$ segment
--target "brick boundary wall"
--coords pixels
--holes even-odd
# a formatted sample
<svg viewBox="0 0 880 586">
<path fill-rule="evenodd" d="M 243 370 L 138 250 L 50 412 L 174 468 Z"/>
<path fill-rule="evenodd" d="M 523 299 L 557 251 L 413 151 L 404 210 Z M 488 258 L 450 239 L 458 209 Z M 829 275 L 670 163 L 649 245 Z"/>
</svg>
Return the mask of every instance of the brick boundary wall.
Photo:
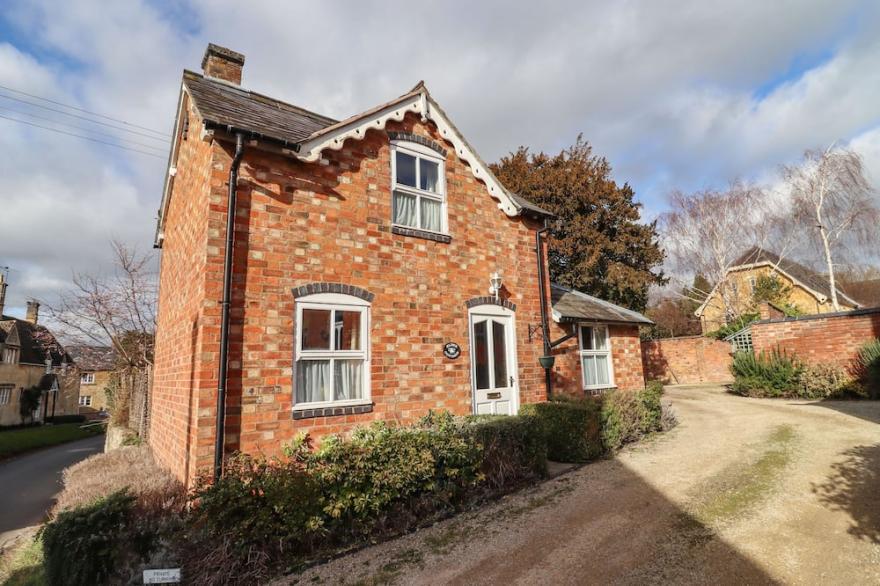
<svg viewBox="0 0 880 586">
<path fill-rule="evenodd" d="M 641 341 L 642 356 L 646 380 L 657 380 L 673 384 L 714 383 L 731 382 L 732 378 L 729 368 L 732 360 L 731 347 L 729 343 L 701 336 L 689 336 L 685 337 Z"/>
<path fill-rule="evenodd" d="M 846 366 L 857 357 L 858 350 L 863 344 L 880 336 L 880 308 L 870 308 L 851 311 L 794 318 L 776 318 L 766 319 L 752 324 L 752 339 L 755 352 L 770 351 L 777 348 L 796 355 L 806 361 L 816 363 L 833 363 Z"/>
</svg>

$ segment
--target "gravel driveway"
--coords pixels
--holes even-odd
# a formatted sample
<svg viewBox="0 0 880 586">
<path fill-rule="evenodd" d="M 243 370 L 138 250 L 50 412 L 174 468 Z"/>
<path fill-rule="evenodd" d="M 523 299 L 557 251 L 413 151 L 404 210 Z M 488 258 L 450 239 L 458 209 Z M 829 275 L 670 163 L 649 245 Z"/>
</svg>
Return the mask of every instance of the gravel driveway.
<svg viewBox="0 0 880 586">
<path fill-rule="evenodd" d="M 607 584 L 681 583 L 692 584 L 880 584 L 880 402 L 816 402 L 748 399 L 728 395 L 719 387 L 669 387 L 665 397 L 676 411 L 681 425 L 667 434 L 625 451 L 614 459 L 597 462 L 422 531 L 341 558 L 279 583 L 315 584 Z"/>
</svg>

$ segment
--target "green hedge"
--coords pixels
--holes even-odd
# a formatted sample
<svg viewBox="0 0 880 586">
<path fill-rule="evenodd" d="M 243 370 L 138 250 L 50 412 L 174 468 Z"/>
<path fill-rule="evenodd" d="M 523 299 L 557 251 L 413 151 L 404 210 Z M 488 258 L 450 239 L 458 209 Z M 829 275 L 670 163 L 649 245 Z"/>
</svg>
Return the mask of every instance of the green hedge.
<svg viewBox="0 0 880 586">
<path fill-rule="evenodd" d="M 599 401 L 588 398 L 577 400 L 562 399 L 549 402 L 523 405 L 521 413 L 534 416 L 540 423 L 547 440 L 547 455 L 549 459 L 559 462 L 576 463 L 586 462 L 596 458 L 605 452 L 602 440 Z"/>
<path fill-rule="evenodd" d="M 521 410 L 520 416 L 472 416 L 464 419 L 463 431 L 473 442 L 482 447 L 482 456 L 480 470 L 488 487 L 494 490 L 516 486 L 524 482 L 546 475 L 548 452 L 547 439 L 537 418 L 528 416 Z"/>
<path fill-rule="evenodd" d="M 612 391 L 604 395 L 602 405 L 602 436 L 605 447 L 610 451 L 616 451 L 628 443 L 635 442 L 645 436 L 662 430 L 670 425 L 674 425 L 674 420 L 664 425 L 664 414 L 661 402 L 663 391 L 662 384 L 652 380 L 644 390 L 634 391 Z"/>
</svg>

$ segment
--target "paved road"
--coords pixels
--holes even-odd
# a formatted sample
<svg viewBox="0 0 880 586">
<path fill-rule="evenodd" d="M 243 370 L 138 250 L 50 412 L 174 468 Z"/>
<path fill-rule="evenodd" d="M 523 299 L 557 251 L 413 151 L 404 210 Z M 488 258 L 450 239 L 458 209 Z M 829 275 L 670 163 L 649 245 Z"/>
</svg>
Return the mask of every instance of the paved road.
<svg viewBox="0 0 880 586">
<path fill-rule="evenodd" d="M 466 513 L 422 531 L 341 558 L 279 583 L 307 583 L 486 584 L 880 584 L 880 401 L 819 402 L 747 399 L 730 395 L 718 388 L 670 388 L 665 396 L 678 414 L 680 425 L 665 435 L 626 450 L 616 458 L 593 463 L 471 513 Z"/>
<path fill-rule="evenodd" d="M 0 463 L 0 538 L 5 533 L 38 524 L 44 520 L 47 512 L 53 505 L 55 496 L 61 489 L 61 474 L 64 469 L 92 455 L 103 451 L 104 435 L 96 436 L 44 449 Z"/>
</svg>

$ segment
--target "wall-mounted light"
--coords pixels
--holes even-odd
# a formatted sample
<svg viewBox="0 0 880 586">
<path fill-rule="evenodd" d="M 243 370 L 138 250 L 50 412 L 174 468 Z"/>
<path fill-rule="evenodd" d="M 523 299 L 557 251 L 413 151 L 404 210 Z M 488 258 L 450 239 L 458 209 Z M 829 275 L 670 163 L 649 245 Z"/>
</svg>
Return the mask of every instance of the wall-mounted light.
<svg viewBox="0 0 880 586">
<path fill-rule="evenodd" d="M 496 270 L 490 277 L 490 284 L 489 291 L 491 295 L 498 299 L 500 290 L 502 286 L 503 281 L 501 276 Z"/>
</svg>

